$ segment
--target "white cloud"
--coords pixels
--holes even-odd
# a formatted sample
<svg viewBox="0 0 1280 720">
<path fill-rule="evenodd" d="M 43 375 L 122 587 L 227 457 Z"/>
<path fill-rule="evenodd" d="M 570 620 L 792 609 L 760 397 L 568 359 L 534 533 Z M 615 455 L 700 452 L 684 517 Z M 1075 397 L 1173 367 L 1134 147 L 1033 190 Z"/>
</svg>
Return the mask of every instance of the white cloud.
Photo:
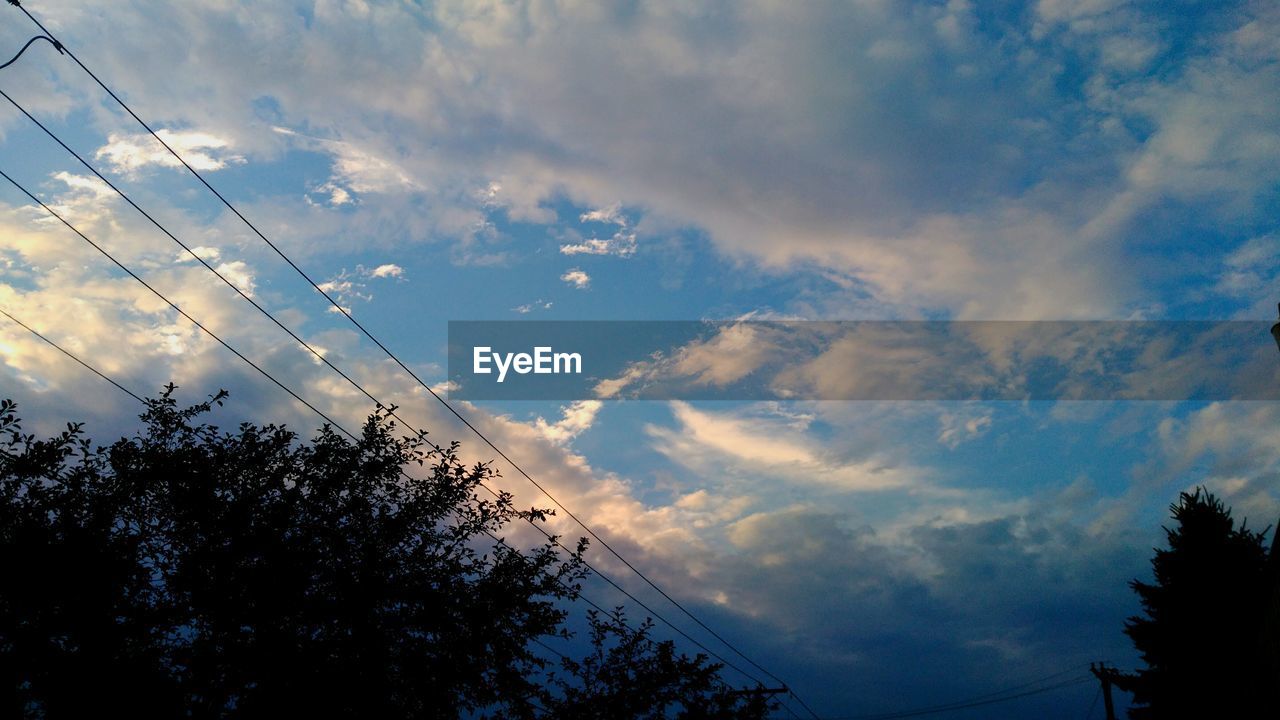
<svg viewBox="0 0 1280 720">
<path fill-rule="evenodd" d="M 175 262 L 181 263 L 194 262 L 192 254 L 208 262 L 216 262 L 221 256 L 221 252 L 218 248 L 209 246 L 197 246 L 191 248 L 191 254 L 184 250 L 178 252 L 175 256 Z"/>
<path fill-rule="evenodd" d="M 372 278 L 402 278 L 404 273 L 403 268 L 398 265 L 391 263 L 376 266 L 368 272 L 368 276 Z"/>
<path fill-rule="evenodd" d="M 348 189 L 343 187 L 333 180 L 320 185 L 315 188 L 314 192 L 327 194 L 328 198 L 327 202 L 334 207 L 353 204 L 355 201 Z"/>
<path fill-rule="evenodd" d="M 534 425 L 543 435 L 547 440 L 557 445 L 563 445 L 567 444 L 587 430 L 591 428 L 602 406 L 600 401 L 588 400 L 575 402 L 561 408 L 562 418 L 554 423 L 550 423 L 541 417 L 536 418 Z"/>
<path fill-rule="evenodd" d="M 395 162 L 346 142 L 331 141 L 325 144 L 335 153 L 333 169 L 336 180 L 357 193 L 381 193 L 397 191 L 411 191 L 417 189 L 419 185 L 409 172 Z"/>
<path fill-rule="evenodd" d="M 1112 3 L 1039 3 L 1033 12 L 987 27 L 966 3 L 924 6 L 802 4 L 784 9 L 735 3 L 709 24 L 682 10 L 646 8 L 626 19 L 576 6 L 496 10 L 462 5 L 372 7 L 362 15 L 336 6 L 317 13 L 305 32 L 257 35 L 294 17 L 287 4 L 249 22 L 222 5 L 166 10 L 145 18 L 116 13 L 104 22 L 175 64 L 142 69 L 134 93 L 166 100 L 173 124 L 211 128 L 208 134 L 254 152 L 302 142 L 334 156 L 332 204 L 361 192 L 414 193 L 432 202 L 432 217 L 502 207 L 513 217 L 548 222 L 548 203 L 564 197 L 589 209 L 579 219 L 615 225 L 618 234 L 564 243 L 565 252 L 625 256 L 635 251 L 632 225 L 619 208 L 641 207 L 656 220 L 699 230 L 726 256 L 788 271 L 816 268 L 856 280 L 860 302 L 905 310 L 942 308 L 970 318 L 1125 317 L 1134 304 L 1150 305 L 1149 286 L 1118 270 L 1135 212 L 1171 197 L 1235 213 L 1218 199 L 1252 197 L 1274 185 L 1276 135 L 1265 109 L 1275 106 L 1276 13 L 1261 3 L 1223 14 L 1224 23 L 1188 24 L 1189 42 L 1172 45 L 1161 35 L 1159 12 Z M 158 22 L 182 28 L 195 48 L 217 45 L 207 33 L 264 49 L 251 58 L 167 52 L 166 37 L 139 31 Z M 277 131 L 262 139 L 260 114 L 242 98 L 272 98 Z M 1145 242 L 1178 245 L 1180 232 L 1172 225 L 1144 227 Z M 318 141 L 286 127 L 343 128 L 340 139 Z M 854 28 L 843 43 L 822 41 L 833 27 Z M 134 68 L 130 57 L 107 53 L 102 63 Z M 846 77 L 841 86 L 802 82 L 811 77 Z M 1155 79 L 1133 74 L 1153 62 L 1163 68 Z M 466 243 L 468 223 L 459 223 L 448 234 Z"/>
<path fill-rule="evenodd" d="M 1166 418 L 1158 427 L 1157 436 L 1161 452 L 1150 480 L 1161 484 L 1152 489 L 1168 493 L 1168 483 L 1174 483 L 1179 490 L 1202 483 L 1237 507 L 1236 517 L 1248 516 L 1257 528 L 1271 523 L 1280 511 L 1280 413 L 1269 403 L 1213 403 L 1182 418 Z M 1193 466 L 1200 469 L 1190 478 L 1188 472 Z"/>
<path fill-rule="evenodd" d="M 614 224 L 624 228 L 628 226 L 628 222 L 621 212 L 621 203 L 615 203 L 609 206 L 585 212 L 580 215 L 580 222 L 593 222 L 610 224 Z"/>
<path fill-rule="evenodd" d="M 53 174 L 52 177 L 65 185 L 69 190 L 82 193 L 98 201 L 116 197 L 116 193 L 105 183 L 95 176 L 76 174 L 62 171 Z"/>
<path fill-rule="evenodd" d="M 172 168 L 181 167 L 181 163 L 161 145 L 148 134 L 113 134 L 109 136 L 107 144 L 97 150 L 95 155 L 98 159 L 105 160 L 116 172 L 133 173 L 150 166 Z M 210 133 L 195 131 L 173 131 L 162 129 L 155 133 L 186 160 L 194 169 L 204 172 L 220 170 L 231 164 L 246 162 L 244 158 L 228 151 L 229 141 Z"/>
<path fill-rule="evenodd" d="M 635 254 L 637 247 L 637 236 L 635 231 L 630 228 L 628 220 L 621 212 L 621 202 L 580 214 L 580 221 L 616 225 L 619 229 L 610 237 L 606 239 L 595 238 L 585 239 L 580 242 L 564 243 L 559 248 L 560 253 L 566 255 L 609 255 L 625 258 Z"/>
<path fill-rule="evenodd" d="M 512 311 L 521 314 L 528 314 L 537 310 L 548 310 L 553 306 L 553 302 L 539 299 L 531 303 L 528 303 L 511 308 Z"/>
<path fill-rule="evenodd" d="M 576 243 L 562 244 L 559 249 L 562 254 L 570 256 L 577 255 L 611 255 L 619 257 L 630 257 L 636 252 L 637 242 L 635 232 L 618 231 L 611 238 L 605 239 L 592 238 Z"/>
<path fill-rule="evenodd" d="M 242 261 L 233 261 L 220 264 L 215 268 L 219 273 L 247 295 L 252 297 L 254 293 L 254 276 L 252 270 Z"/>
<path fill-rule="evenodd" d="M 578 289 L 584 289 L 588 287 L 590 283 L 590 276 L 585 272 L 577 268 L 573 268 L 561 275 L 560 279 L 565 282 Z"/>
<path fill-rule="evenodd" d="M 368 269 L 363 265 L 357 265 L 354 271 L 343 268 L 338 274 L 319 284 L 320 289 L 334 297 L 343 308 L 350 312 L 349 304 L 354 301 L 371 302 L 374 296 L 368 290 L 367 280 L 394 278 L 403 280 L 404 272 L 402 267 L 393 263 L 386 263 Z M 330 312 L 341 313 L 336 307 L 330 306 L 326 309 Z"/>
<path fill-rule="evenodd" d="M 920 479 L 917 471 L 874 457 L 851 461 L 835 457 L 805 433 L 792 425 L 792 418 L 759 417 L 730 412 L 714 413 L 699 410 L 684 402 L 674 402 L 670 405 L 680 427 L 672 429 L 651 425 L 646 430 L 654 440 L 655 449 L 672 461 L 704 475 L 724 472 L 751 477 L 771 478 L 798 485 L 825 487 L 845 492 L 874 491 L 917 485 Z"/>
<path fill-rule="evenodd" d="M 679 347 L 668 355 L 655 355 L 629 364 L 618 377 L 601 379 L 592 389 L 598 398 L 616 398 L 630 388 L 639 390 L 648 385 L 664 383 L 671 387 L 681 387 L 686 385 L 722 387 L 740 380 L 783 357 L 781 346 L 786 340 L 775 328 L 747 323 L 734 323 L 718 328 L 710 338 L 694 340 Z"/>
</svg>

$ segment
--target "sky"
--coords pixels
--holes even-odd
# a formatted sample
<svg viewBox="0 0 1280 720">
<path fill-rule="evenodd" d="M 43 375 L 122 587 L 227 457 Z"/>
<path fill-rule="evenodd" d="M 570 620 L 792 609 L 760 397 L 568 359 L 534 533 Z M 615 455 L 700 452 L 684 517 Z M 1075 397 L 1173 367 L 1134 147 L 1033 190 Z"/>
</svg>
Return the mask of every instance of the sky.
<svg viewBox="0 0 1280 720">
<path fill-rule="evenodd" d="M 23 3 L 264 233 L 426 381 L 446 391 L 446 331 L 449 320 L 1274 320 L 1280 264 L 1280 7 L 1270 2 L 698 2 L 476 2 L 33 0 Z M 1177 492 L 1204 484 L 1258 528 L 1280 517 L 1280 411 L 1273 402 L 658 401 L 456 402 L 466 416 L 632 562 L 827 717 L 890 712 L 969 698 L 1106 660 L 1127 669 L 1138 662 L 1121 629 L 1139 607 L 1127 581 L 1149 578 L 1148 561 Z M 484 460 L 489 452 L 176 163 L 67 58 L 42 42 L 0 73 L 0 87 L 233 282 L 414 424 Z M 0 306 L 136 391 L 153 395 L 170 380 L 191 403 L 225 387 L 232 397 L 215 422 L 275 421 L 310 430 L 320 421 L 182 319 L 10 186 L 0 186 Z M 0 167 L 188 311 L 335 419 L 357 424 L 370 404 L 157 231 L 10 105 L 0 100 Z M 50 433 L 77 419 L 100 441 L 137 430 L 136 403 L 6 320 L 0 323 L 0 395 L 17 400 L 30 431 Z M 977 711 L 982 717 L 1084 718 L 1097 686 L 1085 683 Z M 9 5 L 0 12 L 0 55 L 15 54 L 35 29 Z M 656 608 L 667 607 L 597 547 L 588 557 Z M 517 473 L 498 465 L 520 504 L 548 504 Z M 603 583 L 587 584 L 601 604 L 619 600 Z M 571 537 L 581 534 L 561 513 L 551 524 Z"/>
</svg>

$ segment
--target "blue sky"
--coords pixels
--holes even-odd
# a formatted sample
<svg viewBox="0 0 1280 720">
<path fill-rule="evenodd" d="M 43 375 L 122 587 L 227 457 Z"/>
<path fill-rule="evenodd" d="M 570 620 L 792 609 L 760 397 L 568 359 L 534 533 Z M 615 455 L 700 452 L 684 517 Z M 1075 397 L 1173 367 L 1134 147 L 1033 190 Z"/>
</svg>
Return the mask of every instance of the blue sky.
<svg viewBox="0 0 1280 720">
<path fill-rule="evenodd" d="M 512 2 L 44 2 L 24 3 L 265 232 L 428 381 L 443 383 L 448 320 L 946 319 L 975 320 L 1272 320 L 1278 298 L 1280 181 L 1280 13 L 1273 3 L 969 2 Z M 583 402 L 461 405 L 490 436 L 635 562 L 798 690 L 824 716 L 885 712 L 982 694 L 1098 659 L 1133 666 L 1121 622 L 1138 608 L 1126 580 L 1141 575 L 1176 492 L 1203 482 L 1259 527 L 1280 515 L 1280 415 L 1272 403 L 736 403 Z M 70 61 L 39 44 L 0 76 L 0 86 L 291 327 L 421 426 L 481 449 L 132 124 Z M 219 422 L 272 419 L 312 428 L 317 422 L 7 189 L 0 188 L 0 305 L 139 391 L 175 381 L 193 401 L 225 386 L 233 395 Z M 335 418 L 359 419 L 369 407 L 95 181 L 10 107 L 0 105 L 0 166 Z M 100 439 L 136 428 L 130 401 L 7 322 L 0 325 L 0 394 L 18 399 L 35 430 L 82 418 Z M 1083 717 L 1095 689 L 1088 683 L 986 711 L 984 717 Z M 33 32 L 14 8 L 4 9 L 0 53 L 16 52 Z M 507 471 L 508 485 L 525 504 L 543 501 Z"/>
</svg>

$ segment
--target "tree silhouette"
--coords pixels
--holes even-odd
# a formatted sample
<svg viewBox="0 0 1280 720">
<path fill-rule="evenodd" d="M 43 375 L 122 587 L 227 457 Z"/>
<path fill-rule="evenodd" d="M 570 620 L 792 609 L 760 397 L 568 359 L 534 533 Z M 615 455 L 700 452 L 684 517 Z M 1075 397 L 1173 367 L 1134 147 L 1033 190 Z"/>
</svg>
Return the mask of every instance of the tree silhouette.
<svg viewBox="0 0 1280 720">
<path fill-rule="evenodd" d="M 487 465 L 463 466 L 456 443 L 437 450 L 422 437 L 401 437 L 383 410 L 370 417 L 355 442 L 326 427 L 307 443 L 282 426 L 243 424 L 232 434 L 196 421 L 224 400 L 225 392 L 190 408 L 178 408 L 171 385 L 147 406 L 142 433 L 96 449 L 76 424 L 49 441 L 23 434 L 14 402 L 0 405 L 0 714 L 33 717 L 375 717 L 379 718 L 538 717 L 550 702 L 566 710 L 593 703 L 591 692 L 569 698 L 551 681 L 549 664 L 529 647 L 539 637 L 564 635 L 565 608 L 586 573 L 581 558 L 585 540 L 569 553 L 549 542 L 523 551 L 493 541 L 512 520 L 544 521 L 546 510 L 517 510 L 506 493 L 495 499 L 478 495 L 479 484 L 496 476 Z M 635 717 L 646 717 L 669 689 L 694 708 L 725 694 L 710 683 L 654 674 L 673 667 L 701 678 L 715 678 L 718 668 L 701 658 L 671 658 L 668 647 L 649 647 L 634 655 L 610 657 L 659 689 L 651 704 L 635 706 Z M 744 703 L 727 702 L 716 717 L 761 717 Z"/>
<path fill-rule="evenodd" d="M 1117 684 L 1133 693 L 1136 705 L 1128 711 L 1132 718 L 1229 718 L 1262 717 L 1258 713 L 1269 704 L 1268 716 L 1278 712 L 1274 700 L 1276 678 L 1271 677 L 1269 651 L 1263 644 L 1263 630 L 1274 584 L 1264 543 L 1265 532 L 1249 531 L 1244 522 L 1237 528 L 1228 508 L 1214 496 L 1198 487 L 1193 493 L 1182 493 L 1171 509 L 1176 526 L 1165 529 L 1168 549 L 1157 549 L 1153 559 L 1154 583 L 1131 582 L 1146 615 L 1128 619 L 1125 629 L 1147 666 Z"/>
<path fill-rule="evenodd" d="M 580 660 L 565 658 L 561 664 L 563 672 L 551 674 L 550 685 L 557 691 L 547 702 L 548 715 L 563 720 L 610 720 L 614 718 L 642 718 L 656 720 L 673 716 L 689 720 L 730 717 L 764 717 L 771 707 L 762 694 L 736 693 L 727 689 L 717 675 L 717 666 L 707 664 L 703 655 L 692 658 L 677 654 L 671 641 L 655 642 L 651 637 L 652 622 L 647 620 L 637 629 L 630 628 L 620 607 L 607 615 L 590 610 L 592 654 Z"/>
</svg>

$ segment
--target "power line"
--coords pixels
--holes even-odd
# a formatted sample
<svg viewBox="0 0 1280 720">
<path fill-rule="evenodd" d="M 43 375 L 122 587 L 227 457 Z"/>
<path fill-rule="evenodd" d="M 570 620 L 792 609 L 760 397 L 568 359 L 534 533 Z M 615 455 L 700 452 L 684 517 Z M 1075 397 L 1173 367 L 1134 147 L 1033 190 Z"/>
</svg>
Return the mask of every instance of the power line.
<svg viewBox="0 0 1280 720">
<path fill-rule="evenodd" d="M 212 331 L 189 315 L 181 308 L 127 267 L 114 258 L 111 254 L 77 229 L 53 209 L 47 205 L 1 169 L 0 175 L 95 249 L 114 264 L 178 313 L 277 386 L 286 392 L 297 401 L 314 412 L 335 427 L 342 427 L 324 413 L 233 347 Z M 350 437 L 356 437 L 347 432 Z"/>
<path fill-rule="evenodd" d="M 992 697 L 998 692 L 949 703 L 895 712 L 876 714 L 868 714 L 824 719 L 827 720 L 894 720 L 942 713 L 1001 703 L 1036 695 L 1092 681 L 1090 676 L 1081 676 L 1045 686 L 1013 694 L 1002 694 L 998 697 Z M 1056 673 L 1058 677 L 1064 673 Z"/>
<path fill-rule="evenodd" d="M 974 696 L 956 702 L 971 702 L 1004 695 L 1013 692 L 1038 685 L 1084 669 L 1087 663 L 1077 663 L 1071 667 L 1015 685 L 1005 687 L 998 690 Z"/>
<path fill-rule="evenodd" d="M 38 204 L 100 253 L 180 314 L 275 384 L 314 412 L 331 425 L 352 439 L 356 436 L 242 354 L 183 310 L 104 249 L 85 235 L 4 171 L 0 169 L 0 174 L 33 201 Z M 605 573 L 596 568 L 584 559 L 582 564 L 589 570 L 685 639 L 718 661 L 759 685 L 761 681 L 748 672 L 709 648 L 673 623 L 620 585 Z M 40 337 L 47 342 L 136 399 L 142 400 L 136 395 L 42 336 Z M 530 518 L 522 518 L 549 541 L 567 552 L 573 552 Z M 361 386 L 335 366 L 326 361 L 327 365 L 373 401 L 379 407 L 387 408 Z M 318 357 L 324 359 L 316 350 L 292 333 L 287 327 L 276 321 L 277 325 L 289 333 L 296 340 Z M 181 242 L 135 204 L 133 205 L 176 242 Z M 601 612 L 608 611 L 578 592 L 576 595 Z M 499 493 L 480 481 L 479 486 L 496 497 L 502 497 Z M 274 317 L 257 303 L 252 304 L 274 321 Z M 414 430 L 410 424 L 400 419 L 404 424 L 425 440 L 424 433 Z M 486 530 L 487 535 L 500 544 L 506 543 Z M 442 449 L 433 442 L 427 441 L 437 452 Z M 221 278 L 239 292 L 236 287 L 219 274 Z M 389 413 L 398 419 L 393 409 L 388 409 Z M 119 189 L 115 190 L 128 200 Z M 240 292 L 242 297 L 249 298 Z"/>
<path fill-rule="evenodd" d="M 395 406 L 384 403 L 266 309 L 176 236 L 47 127 L 8 94 L 0 88 L 0 95 L 43 131 L 50 138 L 65 150 L 185 252 L 309 352 L 377 406 L 386 409 L 391 416 L 403 424 L 406 428 L 425 439 L 425 434 L 395 412 Z M 758 684 L 763 684 L 759 679 L 706 647 L 618 585 L 604 573 L 588 564 L 589 569 L 712 657 Z M 531 521 L 532 526 L 544 535 L 547 539 L 566 551 L 571 551 L 544 529 Z M 499 493 L 482 482 L 480 486 L 494 496 L 499 498 Z M 442 450 L 439 446 L 427 441 L 437 451 Z"/>
<path fill-rule="evenodd" d="M 104 176 L 75 150 L 37 119 L 25 108 L 4 90 L 0 90 L 0 95 L 30 120 L 48 136 L 82 164 L 87 169 L 108 186 L 144 218 L 167 236 L 199 263 L 240 297 L 267 318 L 296 342 L 308 351 L 313 356 L 331 369 L 354 388 L 377 406 L 387 409 L 389 415 L 403 424 L 408 430 L 420 436 L 425 436 L 424 432 L 414 427 L 409 421 L 405 420 L 398 415 L 393 405 L 385 404 L 349 375 L 332 362 L 323 354 L 277 318 L 267 309 L 240 288 L 217 269 L 193 250 L 165 227 L 149 213 L 141 208 L 138 204 L 114 183 Z M 668 620 L 659 615 L 652 609 L 623 589 L 605 574 L 589 566 L 592 571 L 632 600 L 668 625 L 682 634 L 684 633 Z M 685 634 L 689 641 L 698 644 L 699 649 L 709 653 L 718 660 L 755 682 L 761 684 L 759 679 L 726 660 Z M 531 525 L 551 541 L 555 543 L 565 551 L 569 549 L 535 523 Z M 479 487 L 482 487 L 492 495 L 498 498 L 498 492 L 481 482 Z M 427 441 L 438 451 L 443 449 L 433 442 Z"/>
<path fill-rule="evenodd" d="M 145 402 L 141 397 L 85 362 L 56 343 L 23 322 L 5 310 L 0 307 L 0 313 L 64 355 L 76 362 L 91 372 L 139 402 Z"/>
<path fill-rule="evenodd" d="M 51 340 L 26 323 L 23 322 L 3 309 L 0 309 L 0 313 L 19 325 L 27 331 L 46 343 L 53 348 L 73 360 L 83 368 L 96 375 L 100 378 L 105 380 L 121 392 L 139 402 L 143 405 L 147 405 L 147 401 L 142 398 L 138 393 L 132 391 L 104 373 L 100 370 L 89 364 L 85 361 L 62 346 L 57 342 Z M 597 611 L 604 615 L 613 615 L 609 611 L 605 609 L 589 597 L 584 594 L 578 589 L 564 583 L 564 580 L 557 578 L 553 578 L 567 591 L 571 593 L 571 598 L 587 603 Z M 504 539 L 496 536 L 487 529 L 483 529 L 482 532 L 491 539 L 499 546 L 503 546 L 516 553 L 516 557 L 520 557 L 521 561 L 530 562 L 525 555 L 509 545 Z M 541 640 L 541 638 L 535 637 L 530 640 L 540 646 L 553 653 L 563 661 L 568 661 L 568 656 L 565 655 Z M 342 427 L 343 426 L 334 422 L 334 427 L 338 429 L 349 437 L 355 438 L 352 433 L 349 433 L 347 429 Z M 402 467 L 399 471 L 404 477 L 412 479 Z M 597 571 L 584 561 L 584 565 L 594 573 L 600 573 Z M 794 717 L 796 712 L 792 712 L 790 706 L 785 709 Z M 724 687 L 728 688 L 728 684 L 724 684 L 723 680 L 718 680 Z M 545 713 L 547 710 L 539 707 L 539 709 Z M 549 571 L 544 571 L 544 573 L 550 576 Z M 3 170 L 0 170 L 0 174 L 3 174 Z M 11 177 L 9 182 L 13 182 Z M 627 597 L 631 597 L 629 593 Z M 644 606 L 642 602 L 640 606 Z M 626 593 L 626 591 L 621 592 Z"/>
<path fill-rule="evenodd" d="M 148 405 L 146 400 L 44 335 L 6 311 L 0 308 L 0 313 L 64 355 L 142 404 Z M 533 637 L 532 641 L 560 657 L 563 661 L 569 658 L 548 645 L 537 637 Z M 510 546 L 487 530 L 481 530 L 500 545 L 505 545 L 514 551 Z M 595 607 L 600 607 L 577 591 L 574 595 Z M 545 714 L 548 712 L 528 698 L 524 698 L 525 702 L 533 706 Z M 575 591 L 557 578 L 558 582 L 570 592 Z M 527 562 L 528 558 L 516 551 L 516 556 Z M 339 425 L 334 426 L 349 436 L 352 435 Z M 53 473 L 53 479 L 62 480 L 58 473 Z M 401 468 L 400 473 L 408 478 L 407 473 Z"/>
<path fill-rule="evenodd" d="M 61 46 L 54 40 L 48 36 L 40 35 L 33 37 L 17 52 L 13 58 L 0 65 L 0 70 L 4 69 L 17 62 L 30 46 L 39 40 L 43 40 L 47 41 L 62 53 Z"/>
<path fill-rule="evenodd" d="M 1102 693 L 1101 684 L 1094 695 L 1087 714 L 1085 720 L 1092 720 L 1098 701 Z"/>
<path fill-rule="evenodd" d="M 64 45 L 17 0 L 9 0 L 10 4 L 16 7 L 47 35 L 91 78 L 184 167 L 317 292 L 415 381 L 479 438 L 589 534 L 596 541 L 648 585 L 695 623 L 749 664 L 772 679 L 785 686 L 785 682 L 746 655 L 660 587 L 624 557 L 580 518 L 562 503 L 404 363 L 376 337 L 357 320 L 265 235 L 176 151 L 167 143 L 69 49 Z M 791 695 L 812 717 L 819 717 L 798 695 L 791 691 Z"/>
</svg>

